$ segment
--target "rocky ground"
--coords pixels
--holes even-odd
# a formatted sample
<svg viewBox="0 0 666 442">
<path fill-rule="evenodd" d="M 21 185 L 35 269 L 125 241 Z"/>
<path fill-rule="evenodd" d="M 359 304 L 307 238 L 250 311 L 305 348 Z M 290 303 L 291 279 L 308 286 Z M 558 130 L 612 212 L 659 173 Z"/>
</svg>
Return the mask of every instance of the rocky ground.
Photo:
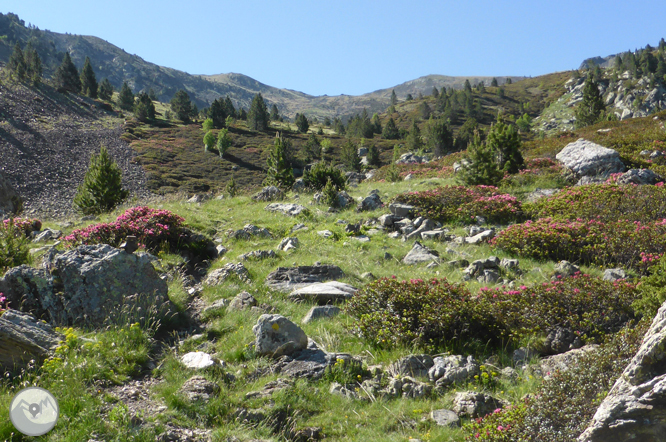
<svg viewBox="0 0 666 442">
<path fill-rule="evenodd" d="M 113 112 L 104 110 L 98 102 L 77 96 L 59 94 L 44 84 L 38 90 L 17 86 L 8 87 L 0 84 L 0 170 L 24 201 L 24 211 L 28 215 L 48 216 L 58 218 L 72 214 L 71 202 L 77 187 L 83 179 L 92 155 L 99 151 L 101 145 L 105 145 L 122 170 L 124 187 L 134 196 L 141 198 L 149 196 L 145 172 L 134 160 L 135 153 L 120 137 L 123 131 L 122 122 Z"/>
</svg>

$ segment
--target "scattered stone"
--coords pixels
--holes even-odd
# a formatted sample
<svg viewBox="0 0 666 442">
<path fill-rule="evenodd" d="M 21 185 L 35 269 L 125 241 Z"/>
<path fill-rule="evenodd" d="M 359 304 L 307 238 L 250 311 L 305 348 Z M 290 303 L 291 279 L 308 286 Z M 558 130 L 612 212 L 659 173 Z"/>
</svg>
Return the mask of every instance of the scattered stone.
<svg viewBox="0 0 666 442">
<path fill-rule="evenodd" d="M 314 320 L 325 318 L 331 318 L 338 315 L 341 311 L 341 308 L 331 305 L 326 305 L 322 306 L 315 306 L 311 308 L 301 322 L 304 324 L 310 323 Z"/>
<path fill-rule="evenodd" d="M 539 364 L 542 373 L 546 379 L 548 378 L 557 371 L 564 372 L 574 365 L 583 354 L 595 351 L 600 347 L 597 345 L 587 345 L 581 348 L 575 348 L 563 353 L 550 356 L 541 360 Z"/>
<path fill-rule="evenodd" d="M 221 268 L 212 271 L 204 281 L 204 285 L 215 286 L 221 284 L 230 276 L 235 275 L 243 282 L 250 283 L 251 281 L 249 273 L 242 263 L 227 263 Z"/>
<path fill-rule="evenodd" d="M 528 202 L 534 202 L 542 198 L 546 198 L 554 195 L 560 191 L 560 189 L 541 189 L 537 188 L 537 189 L 527 195 L 526 200 Z"/>
<path fill-rule="evenodd" d="M 627 277 L 627 275 L 625 271 L 621 268 L 614 268 L 610 269 L 607 269 L 604 271 L 603 280 L 610 281 L 615 281 L 628 278 Z"/>
<path fill-rule="evenodd" d="M 305 191 L 306 189 L 305 180 L 304 182 L 303 178 L 297 178 L 292 186 L 292 190 L 297 193 Z"/>
<path fill-rule="evenodd" d="M 226 309 L 228 302 L 226 299 L 219 299 L 209 306 L 204 309 L 203 312 L 204 315 L 212 315 L 217 313 L 225 309 Z"/>
<path fill-rule="evenodd" d="M 392 232 L 387 235 L 389 238 L 396 239 L 401 237 L 402 236 L 401 233 L 396 231 L 397 232 Z"/>
<path fill-rule="evenodd" d="M 558 354 L 566 352 L 574 348 L 581 348 L 582 343 L 579 337 L 569 329 L 557 326 L 556 326 L 549 330 L 543 345 L 543 353 L 548 354 Z"/>
<path fill-rule="evenodd" d="M 237 311 L 249 309 L 257 305 L 257 301 L 251 294 L 246 291 L 243 291 L 233 298 L 228 307 L 228 310 L 233 311 Z"/>
<path fill-rule="evenodd" d="M 260 191 L 251 197 L 256 201 L 261 201 L 268 202 L 273 201 L 280 200 L 284 199 L 284 193 L 280 189 L 275 186 L 269 186 L 264 188 Z"/>
<path fill-rule="evenodd" d="M 439 254 L 435 251 L 423 246 L 417 240 L 414 245 L 408 254 L 403 258 L 402 262 L 405 264 L 411 265 L 420 263 L 424 262 L 437 261 L 439 260 Z"/>
<path fill-rule="evenodd" d="M 267 382 L 261 391 L 248 392 L 245 396 L 246 399 L 252 399 L 256 398 L 269 397 L 275 392 L 288 388 L 292 387 L 294 383 L 291 379 L 279 378 L 274 381 Z"/>
<path fill-rule="evenodd" d="M 293 233 L 300 230 L 308 230 L 308 227 L 304 225 L 306 224 L 299 223 L 292 227 L 293 228 L 289 231 L 292 233 Z"/>
<path fill-rule="evenodd" d="M 664 181 L 663 177 L 649 169 L 630 169 L 619 177 L 617 180 L 617 184 L 626 184 L 649 185 L 653 185 Z"/>
<path fill-rule="evenodd" d="M 608 176 L 613 173 L 622 172 L 626 169 L 621 161 L 618 152 L 581 138 L 574 142 L 570 143 L 561 151 L 556 155 L 556 159 L 562 163 L 568 169 L 573 172 L 576 177 L 591 176 Z"/>
<path fill-rule="evenodd" d="M 29 314 L 12 309 L 9 309 L 0 314 L 0 371 L 7 372 L 22 369 L 33 360 L 39 364 L 53 352 L 63 339 L 61 335 L 57 333 L 47 324 L 38 320 Z"/>
<path fill-rule="evenodd" d="M 433 361 L 434 365 L 428 370 L 428 377 L 431 381 L 436 383 L 438 387 L 446 387 L 453 384 L 466 382 L 472 379 L 475 375 L 479 374 L 479 365 L 472 356 L 465 357 L 458 355 L 436 357 Z"/>
<path fill-rule="evenodd" d="M 258 237 L 273 238 L 269 231 L 265 228 L 260 228 L 251 224 L 248 224 L 241 229 L 233 232 L 230 235 L 231 238 L 238 239 L 249 239 L 256 236 Z"/>
<path fill-rule="evenodd" d="M 46 242 L 60 238 L 63 233 L 59 230 L 54 230 L 47 228 L 37 234 L 37 236 L 32 241 L 36 243 L 41 242 Z"/>
<path fill-rule="evenodd" d="M 204 369 L 216 365 L 215 361 L 208 353 L 196 351 L 197 352 L 190 352 L 186 354 L 181 357 L 181 361 L 187 368 L 192 369 Z"/>
<path fill-rule="evenodd" d="M 286 237 L 288 238 L 283 238 L 277 247 L 277 250 L 287 252 L 293 249 L 297 249 L 299 246 L 299 242 L 298 238 L 294 237 Z"/>
<path fill-rule="evenodd" d="M 308 209 L 303 206 L 298 204 L 288 203 L 271 203 L 265 207 L 265 210 L 272 212 L 280 212 L 286 215 L 295 216 L 299 215 Z"/>
<path fill-rule="evenodd" d="M 468 392 L 459 392 L 455 394 L 453 411 L 460 417 L 467 416 L 473 418 L 483 417 L 487 414 L 491 413 L 495 410 L 504 406 L 502 401 L 487 394 L 467 391 Z"/>
<path fill-rule="evenodd" d="M 484 284 L 495 284 L 498 280 L 499 282 L 500 277 L 499 273 L 493 270 L 483 270 L 482 274 L 478 277 L 477 276 L 477 281 Z"/>
<path fill-rule="evenodd" d="M 239 258 L 240 260 L 245 261 L 250 259 L 255 260 L 261 260 L 271 258 L 276 258 L 277 254 L 272 250 L 256 250 L 240 255 Z"/>
<path fill-rule="evenodd" d="M 499 266 L 500 268 L 511 271 L 517 271 L 519 268 L 519 261 L 520 260 L 516 259 L 503 258 L 500 263 Z"/>
<path fill-rule="evenodd" d="M 427 377 L 430 369 L 434 364 L 433 358 L 429 355 L 423 354 L 418 355 L 410 355 L 402 358 L 394 362 L 387 368 L 387 372 L 392 376 L 404 376 L 423 377 Z"/>
<path fill-rule="evenodd" d="M 323 230 L 317 232 L 318 235 L 323 237 L 325 238 L 329 238 L 334 237 L 334 233 L 332 231 L 328 230 Z"/>
<path fill-rule="evenodd" d="M 398 216 L 390 214 L 384 214 L 378 218 L 380 224 L 384 227 L 392 227 L 394 223 L 401 220 L 403 218 Z"/>
<path fill-rule="evenodd" d="M 408 240 L 412 238 L 412 237 L 416 237 L 420 238 L 422 232 L 426 232 L 435 229 L 436 223 L 429 219 L 422 219 L 419 224 L 415 224 L 416 229 L 408 233 L 406 232 L 405 238 Z"/>
<path fill-rule="evenodd" d="M 195 204 L 199 204 L 204 202 L 211 198 L 211 195 L 203 194 L 196 194 L 186 201 L 186 203 Z"/>
<path fill-rule="evenodd" d="M 490 241 L 495 235 L 495 229 L 489 229 L 481 232 L 473 236 L 469 237 L 463 238 L 463 242 L 469 244 L 473 244 L 473 245 L 482 243 L 486 243 Z"/>
<path fill-rule="evenodd" d="M 437 425 L 444 427 L 458 427 L 460 424 L 460 420 L 458 416 L 454 411 L 446 409 L 440 409 L 431 411 L 431 417 Z"/>
<path fill-rule="evenodd" d="M 206 402 L 210 399 L 210 397 L 219 393 L 220 387 L 215 383 L 208 380 L 202 376 L 193 376 L 182 385 L 179 392 L 187 397 L 191 401 L 195 402 L 199 401 Z"/>
<path fill-rule="evenodd" d="M 426 397 L 431 395 L 433 386 L 419 381 L 410 376 L 400 376 L 402 377 L 391 378 L 385 391 L 385 394 L 391 397 L 401 397 L 415 399 Z"/>
<path fill-rule="evenodd" d="M 554 274 L 554 278 L 561 277 L 567 277 L 574 276 L 578 272 L 580 272 L 580 268 L 577 266 L 565 260 L 562 260 L 556 264 Z"/>
<path fill-rule="evenodd" d="M 350 239 L 361 242 L 370 242 L 370 238 L 368 236 L 364 235 L 355 235 L 357 236 L 353 236 L 349 237 Z"/>
<path fill-rule="evenodd" d="M 227 248 L 220 244 L 219 243 L 216 247 L 217 256 L 220 257 L 222 257 L 228 250 Z"/>
<path fill-rule="evenodd" d="M 236 420 L 241 423 L 257 424 L 261 423 L 267 419 L 266 413 L 260 409 L 250 409 L 240 408 L 236 413 Z"/>
<path fill-rule="evenodd" d="M 265 314 L 260 317 L 257 323 L 252 330 L 256 337 L 255 344 L 255 351 L 259 356 L 267 355 L 275 358 L 284 355 L 290 355 L 299 350 L 305 349 L 309 343 L 306 335 L 301 328 L 283 316 L 275 314 Z"/>
<path fill-rule="evenodd" d="M 273 289 L 288 292 L 298 289 L 317 282 L 322 282 L 341 278 L 345 275 L 340 267 L 333 265 L 326 265 L 316 264 L 312 266 L 286 267 L 279 267 L 268 275 L 266 279 L 266 285 Z"/>
<path fill-rule="evenodd" d="M 393 255 L 391 253 L 387 252 L 385 252 L 383 257 L 385 261 L 386 260 L 391 260 L 393 259 Z"/>
<path fill-rule="evenodd" d="M 437 229 L 435 230 L 426 230 L 420 232 L 421 239 L 426 240 L 432 240 L 447 241 L 451 239 L 451 235 L 448 234 L 448 229 Z"/>
<path fill-rule="evenodd" d="M 341 384 L 337 382 L 333 382 L 330 387 L 329 392 L 331 394 L 342 396 L 348 399 L 357 400 L 360 398 L 356 391 L 352 390 Z"/>
<path fill-rule="evenodd" d="M 345 232 L 348 233 L 360 233 L 361 226 L 360 223 L 352 224 L 350 223 L 345 226 Z"/>
<path fill-rule="evenodd" d="M 469 262 L 465 259 L 458 259 L 456 260 L 452 260 L 447 262 L 447 265 L 451 268 L 465 268 L 469 266 Z"/>
<path fill-rule="evenodd" d="M 364 273 L 360 275 L 362 279 L 369 281 L 374 281 L 374 280 L 378 279 L 375 275 L 370 272 L 364 272 Z"/>
<path fill-rule="evenodd" d="M 364 198 L 358 203 L 357 208 L 357 212 L 367 211 L 371 211 L 379 209 L 383 206 L 383 202 L 378 194 L 370 194 Z"/>
<path fill-rule="evenodd" d="M 389 203 L 389 209 L 392 215 L 402 218 L 408 217 L 412 216 L 414 211 L 416 208 L 414 206 L 398 203 Z"/>
<path fill-rule="evenodd" d="M 467 166 L 471 164 L 468 160 L 464 159 L 459 162 L 454 162 L 453 167 L 454 174 L 460 172 L 463 168 L 463 167 Z"/>
<path fill-rule="evenodd" d="M 395 164 L 416 164 L 428 161 L 423 157 L 416 155 L 415 154 L 411 152 L 407 152 L 407 153 L 402 154 L 399 159 L 395 161 Z"/>
<path fill-rule="evenodd" d="M 324 305 L 348 301 L 357 290 L 357 289 L 350 285 L 336 281 L 324 282 L 314 283 L 295 290 L 288 297 L 289 300 L 297 302 L 307 301 L 308 302 L 315 302 L 320 305 Z"/>
<path fill-rule="evenodd" d="M 297 430 L 296 429 L 290 439 L 294 442 L 313 442 L 321 439 L 324 437 L 323 433 L 323 429 L 318 427 L 308 427 Z"/>
<path fill-rule="evenodd" d="M 515 365 L 527 363 L 539 354 L 534 350 L 529 348 L 522 347 L 513 351 L 513 361 Z"/>
</svg>

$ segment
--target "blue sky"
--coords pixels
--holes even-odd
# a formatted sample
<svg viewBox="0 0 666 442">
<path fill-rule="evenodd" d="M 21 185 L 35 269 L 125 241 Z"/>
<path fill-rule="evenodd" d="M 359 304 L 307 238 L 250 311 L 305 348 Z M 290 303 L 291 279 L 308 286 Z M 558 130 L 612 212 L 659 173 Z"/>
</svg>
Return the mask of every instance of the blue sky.
<svg viewBox="0 0 666 442">
<path fill-rule="evenodd" d="M 55 32 L 98 36 L 150 62 L 196 74 L 241 73 L 272 86 L 297 90 L 315 95 L 355 95 L 393 86 L 428 74 L 496 76 L 516 75 L 533 76 L 577 68 L 584 58 L 605 55 L 658 43 L 659 39 L 666 36 L 666 1 L 616 2 L 591 0 L 529 1 L 353 1 L 291 0 L 284 2 L 263 0 L 223 1 L 156 1 L 2 0 L 1 13 L 14 12 L 27 22 Z"/>
</svg>

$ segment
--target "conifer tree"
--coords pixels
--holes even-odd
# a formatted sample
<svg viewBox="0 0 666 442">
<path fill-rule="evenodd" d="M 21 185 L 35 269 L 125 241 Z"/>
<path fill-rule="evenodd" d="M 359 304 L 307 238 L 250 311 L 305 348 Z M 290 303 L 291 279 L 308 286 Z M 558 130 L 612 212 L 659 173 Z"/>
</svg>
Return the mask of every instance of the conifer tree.
<svg viewBox="0 0 666 442">
<path fill-rule="evenodd" d="M 475 133 L 472 141 L 467 149 L 467 154 L 462 163 L 462 167 L 458 174 L 458 180 L 465 185 L 490 185 L 497 186 L 503 177 L 503 173 L 498 166 L 493 149 L 485 143 L 481 141 L 479 134 Z"/>
<path fill-rule="evenodd" d="M 225 111 L 228 116 L 232 116 L 233 118 L 237 118 L 243 120 L 247 119 L 245 114 L 244 116 L 245 110 L 241 108 L 240 112 L 237 112 L 228 94 L 225 98 L 224 103 L 224 107 Z"/>
<path fill-rule="evenodd" d="M 395 106 L 396 105 L 398 101 L 397 96 L 394 89 L 391 93 L 391 97 L 390 99 L 391 105 Z"/>
<path fill-rule="evenodd" d="M 311 133 L 308 138 L 308 140 L 304 146 L 304 150 L 306 158 L 306 161 L 311 162 L 320 158 L 322 153 L 321 144 L 319 140 L 315 134 Z"/>
<path fill-rule="evenodd" d="M 69 92 L 78 93 L 81 89 L 81 83 L 78 72 L 71 59 L 69 52 L 66 52 L 61 65 L 56 70 L 54 76 L 54 83 L 58 91 L 63 92 Z"/>
<path fill-rule="evenodd" d="M 507 77 L 505 83 L 505 84 L 509 85 L 512 84 L 512 79 L 509 77 Z"/>
<path fill-rule="evenodd" d="M 412 122 L 412 126 L 406 141 L 407 148 L 412 152 L 417 152 L 423 148 L 423 142 L 421 138 L 421 133 L 419 128 L 414 119 Z"/>
<path fill-rule="evenodd" d="M 221 128 L 225 127 L 226 123 L 226 119 L 228 115 L 225 103 L 225 100 L 221 98 L 217 98 L 212 102 L 208 112 L 208 116 L 212 121 L 213 126 L 216 128 Z"/>
<path fill-rule="evenodd" d="M 109 78 L 105 78 L 100 84 L 98 90 L 98 97 L 105 101 L 110 101 L 113 95 L 114 88 L 108 79 Z"/>
<path fill-rule="evenodd" d="M 250 108 L 247 114 L 247 122 L 250 129 L 261 131 L 268 129 L 270 119 L 266 104 L 261 94 L 262 93 L 257 93 L 254 97 L 251 103 Z"/>
<path fill-rule="evenodd" d="M 430 118 L 431 110 L 427 102 L 423 101 L 422 101 L 419 106 L 419 113 L 421 118 L 425 120 L 429 119 Z"/>
<path fill-rule="evenodd" d="M 357 147 L 353 144 L 351 140 L 348 140 L 342 147 L 341 155 L 342 157 L 342 161 L 345 166 L 347 170 L 357 172 L 361 170 L 361 161 L 359 156 Z"/>
<path fill-rule="evenodd" d="M 468 79 L 466 79 L 464 83 L 464 91 L 469 92 L 471 93 L 472 91 L 471 85 Z"/>
<path fill-rule="evenodd" d="M 220 157 L 223 157 L 224 155 L 232 145 L 232 140 L 229 134 L 228 129 L 224 128 L 219 131 L 216 146 L 218 150 Z"/>
<path fill-rule="evenodd" d="M 33 46 L 31 42 L 27 42 L 26 49 L 24 53 L 24 57 L 26 66 L 26 75 L 28 80 L 35 86 L 39 85 L 41 83 L 43 72 L 43 68 L 42 64 L 41 59 L 36 50 Z"/>
<path fill-rule="evenodd" d="M 97 98 L 98 92 L 98 85 L 95 74 L 91 65 L 91 61 L 89 57 L 86 57 L 80 76 L 81 88 L 81 93 L 88 96 L 92 98 Z"/>
<path fill-rule="evenodd" d="M 605 106 L 597 84 L 592 77 L 588 75 L 583 88 L 583 98 L 575 111 L 576 121 L 576 126 L 579 128 L 585 127 L 596 123 L 601 118 L 602 114 L 605 110 Z"/>
<path fill-rule="evenodd" d="M 127 82 L 124 81 L 118 96 L 118 105 L 121 109 L 129 111 L 133 110 L 134 104 L 134 95 L 132 91 Z"/>
<path fill-rule="evenodd" d="M 175 93 L 170 103 L 171 110 L 175 113 L 176 118 L 180 120 L 184 123 L 189 123 L 191 118 L 195 116 L 198 113 L 193 106 L 189 96 L 186 91 L 181 89 Z"/>
<path fill-rule="evenodd" d="M 122 188 L 122 173 L 119 167 L 110 156 L 105 146 L 101 146 L 99 155 L 93 155 L 83 181 L 78 187 L 73 203 L 74 208 L 84 214 L 91 215 L 102 213 L 110 211 L 127 198 L 129 192 Z"/>
<path fill-rule="evenodd" d="M 207 151 L 211 150 L 216 144 L 216 138 L 211 129 L 204 135 L 203 140 L 204 146 L 204 150 Z"/>
<path fill-rule="evenodd" d="M 155 108 L 154 104 L 149 95 L 144 92 L 142 92 L 137 96 L 137 100 L 134 106 L 134 113 L 137 119 L 144 122 L 151 121 L 155 119 Z"/>
<path fill-rule="evenodd" d="M 264 182 L 265 185 L 274 185 L 281 188 L 288 189 L 292 186 L 295 181 L 292 168 L 288 163 L 285 155 L 284 142 L 285 141 L 279 133 L 275 138 L 274 146 L 267 160 L 267 177 Z"/>
<path fill-rule="evenodd" d="M 7 63 L 7 68 L 11 76 L 15 77 L 17 81 L 22 82 L 26 80 L 27 74 L 26 62 L 25 61 L 24 54 L 19 43 L 17 42 L 14 47 L 9 59 Z"/>
<path fill-rule="evenodd" d="M 279 111 L 276 105 L 277 104 L 273 104 L 271 110 L 270 117 L 272 121 L 278 121 L 280 118 Z"/>
<path fill-rule="evenodd" d="M 297 128 L 300 133 L 307 133 L 307 132 L 309 128 L 309 122 L 307 118 L 304 114 L 297 114 L 295 120 Z"/>
<path fill-rule="evenodd" d="M 381 122 L 377 113 L 374 113 L 371 122 L 373 128 L 373 132 L 376 134 L 381 134 L 382 132 L 382 127 Z"/>
<path fill-rule="evenodd" d="M 394 140 L 399 138 L 399 132 L 395 122 L 391 116 L 386 124 L 382 132 L 382 137 L 389 140 Z"/>
<path fill-rule="evenodd" d="M 374 166 L 379 166 L 380 164 L 380 154 L 379 150 L 375 144 L 372 144 L 369 148 L 368 153 L 366 157 L 368 164 Z"/>
<path fill-rule="evenodd" d="M 513 125 L 505 124 L 500 120 L 491 126 L 486 141 L 487 146 L 495 153 L 496 162 L 500 170 L 512 174 L 518 173 L 520 169 L 524 168 L 524 160 L 520 151 L 521 143 L 519 135 Z"/>
<path fill-rule="evenodd" d="M 406 98 L 406 101 L 411 101 L 413 100 L 413 96 L 410 94 L 408 94 Z"/>
<path fill-rule="evenodd" d="M 431 94 L 434 98 L 438 98 L 439 96 L 439 91 L 436 86 L 434 86 L 432 91 Z"/>
<path fill-rule="evenodd" d="M 491 87 L 498 87 L 498 82 L 496 78 L 494 76 L 491 82 Z"/>
<path fill-rule="evenodd" d="M 446 122 L 441 119 L 433 119 L 432 116 L 426 124 L 425 129 L 428 147 L 432 150 L 435 157 L 439 157 L 453 150 L 454 144 L 453 134 L 446 123 Z"/>
</svg>

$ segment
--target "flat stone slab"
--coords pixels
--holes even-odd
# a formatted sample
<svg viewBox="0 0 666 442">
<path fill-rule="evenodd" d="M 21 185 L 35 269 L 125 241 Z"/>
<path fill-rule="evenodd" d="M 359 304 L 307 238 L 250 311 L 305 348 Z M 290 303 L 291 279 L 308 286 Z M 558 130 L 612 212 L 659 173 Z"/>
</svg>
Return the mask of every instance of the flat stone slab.
<svg viewBox="0 0 666 442">
<path fill-rule="evenodd" d="M 315 283 L 293 291 L 288 297 L 292 301 L 300 302 L 305 301 L 312 301 L 322 305 L 344 302 L 351 298 L 357 289 L 350 285 L 336 281 L 321 283 Z"/>
<path fill-rule="evenodd" d="M 342 269 L 334 265 L 315 265 L 311 266 L 287 267 L 279 267 L 268 275 L 265 282 L 267 286 L 273 289 L 285 292 L 289 292 L 315 283 L 338 279 L 344 276 Z"/>
<path fill-rule="evenodd" d="M 454 411 L 446 409 L 439 409 L 431 411 L 431 417 L 437 425 L 445 427 L 455 427 L 459 426 L 460 419 Z"/>
<path fill-rule="evenodd" d="M 306 324 L 315 320 L 326 318 L 331 318 L 338 315 L 342 310 L 338 307 L 330 305 L 325 305 L 323 306 L 315 306 L 311 308 L 302 321 L 303 324 Z"/>
<path fill-rule="evenodd" d="M 265 210 L 272 212 L 279 212 L 291 216 L 296 216 L 307 210 L 304 206 L 298 204 L 288 203 L 271 203 L 265 207 Z"/>
<path fill-rule="evenodd" d="M 216 363 L 212 357 L 208 354 L 204 352 L 191 352 L 182 356 L 181 361 L 187 368 L 194 369 L 201 369 L 209 367 L 215 365 Z"/>
</svg>

